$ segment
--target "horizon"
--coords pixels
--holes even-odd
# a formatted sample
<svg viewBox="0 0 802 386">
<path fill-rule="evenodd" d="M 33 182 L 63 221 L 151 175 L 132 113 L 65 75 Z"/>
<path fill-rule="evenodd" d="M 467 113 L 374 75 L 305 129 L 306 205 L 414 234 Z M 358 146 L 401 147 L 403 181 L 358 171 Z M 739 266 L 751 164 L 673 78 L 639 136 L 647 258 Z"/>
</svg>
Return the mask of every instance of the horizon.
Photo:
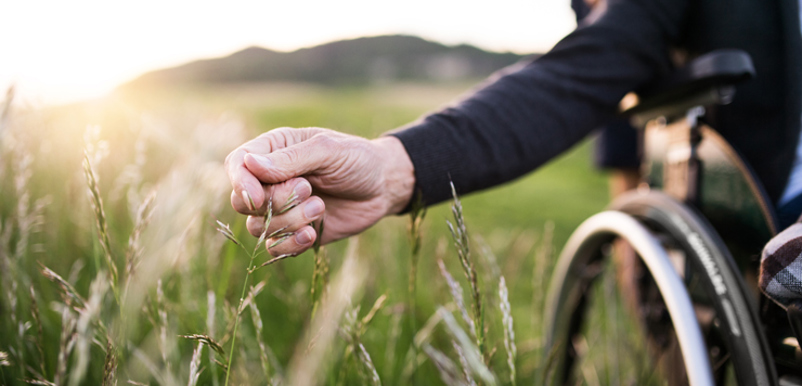
<svg viewBox="0 0 802 386">
<path fill-rule="evenodd" d="M 247 0 L 235 0 L 223 7 L 210 2 L 144 0 L 135 4 L 108 4 L 100 0 L 78 0 L 69 4 L 48 0 L 34 0 L 0 5 L 8 19 L 0 26 L 0 36 L 17 36 L 0 40 L 0 52 L 4 52 L 4 64 L 0 69 L 0 87 L 3 91 L 14 84 L 21 99 L 36 104 L 60 104 L 101 97 L 120 85 L 150 71 L 176 66 L 197 60 L 222 57 L 255 46 L 281 52 L 288 52 L 336 41 L 384 35 L 410 35 L 450 46 L 468 44 L 488 51 L 524 54 L 545 52 L 576 26 L 568 0 L 496 0 L 491 8 L 481 3 L 466 4 L 455 0 L 442 0 L 431 3 L 420 0 L 412 0 L 402 6 L 372 3 L 366 0 L 345 0 L 336 4 L 320 1 L 269 4 Z"/>
</svg>

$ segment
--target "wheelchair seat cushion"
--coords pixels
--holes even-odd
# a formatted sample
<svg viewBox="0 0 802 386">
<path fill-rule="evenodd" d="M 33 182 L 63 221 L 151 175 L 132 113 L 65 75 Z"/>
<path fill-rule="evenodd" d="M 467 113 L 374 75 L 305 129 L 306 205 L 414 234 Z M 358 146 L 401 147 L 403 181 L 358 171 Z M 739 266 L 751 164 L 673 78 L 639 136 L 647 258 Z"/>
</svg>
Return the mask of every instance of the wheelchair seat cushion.
<svg viewBox="0 0 802 386">
<path fill-rule="evenodd" d="M 802 223 L 797 222 L 770 240 L 763 250 L 761 261 L 761 269 L 759 281 L 760 288 L 767 296 L 785 307 L 794 302 L 802 299 Z"/>
</svg>

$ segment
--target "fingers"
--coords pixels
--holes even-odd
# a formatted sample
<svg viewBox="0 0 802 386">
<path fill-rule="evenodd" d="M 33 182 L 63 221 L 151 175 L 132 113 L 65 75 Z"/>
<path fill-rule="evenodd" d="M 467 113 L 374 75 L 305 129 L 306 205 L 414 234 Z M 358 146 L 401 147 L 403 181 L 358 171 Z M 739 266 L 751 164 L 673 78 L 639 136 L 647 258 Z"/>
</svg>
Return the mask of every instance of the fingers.
<svg viewBox="0 0 802 386">
<path fill-rule="evenodd" d="M 262 154 L 268 154 L 275 151 L 304 141 L 325 130 L 318 128 L 306 128 L 302 129 L 280 128 L 265 133 L 241 146 L 228 155 L 225 160 L 226 168 L 234 192 L 247 207 L 252 210 L 263 206 L 266 197 L 259 181 L 245 166 L 244 160 L 247 154 L 253 153 Z M 252 208 L 250 204 L 252 200 L 254 204 Z M 283 182 L 283 180 L 271 182 Z"/>
<path fill-rule="evenodd" d="M 317 237 L 316 233 L 312 226 L 307 225 L 290 234 L 280 237 L 272 238 L 267 241 L 267 248 L 269 253 L 274 256 L 291 255 L 297 255 L 312 247 Z"/>
<path fill-rule="evenodd" d="M 245 167 L 243 162 L 240 160 L 237 165 L 230 167 L 228 173 L 234 187 L 232 194 L 232 205 L 238 212 L 244 213 L 237 207 L 240 206 L 247 210 L 252 211 L 264 204 L 265 196 L 261 182 Z M 241 159 L 246 153 L 236 156 Z M 242 205 L 235 205 L 235 196 L 238 203 Z"/>
<path fill-rule="evenodd" d="M 311 196 L 312 190 L 311 184 L 305 178 L 294 178 L 287 181 L 273 185 L 260 185 L 260 189 L 264 197 L 272 197 L 272 205 L 274 214 L 286 209 L 291 206 L 299 204 Z M 253 216 L 263 216 L 266 212 L 267 208 L 269 204 L 269 200 L 264 200 L 261 206 L 252 209 L 249 202 L 245 201 L 245 197 L 238 195 L 236 191 L 232 191 L 231 198 L 231 202 L 232 206 L 237 212 Z"/>
<path fill-rule="evenodd" d="M 309 224 L 321 218 L 325 210 L 325 205 L 323 201 L 320 197 L 310 197 L 296 206 L 291 204 L 285 208 L 282 214 L 282 210 L 278 210 L 272 219 L 267 229 L 268 237 L 277 239 L 285 235 L 289 235 L 299 230 Z M 258 237 L 264 232 L 264 219 L 259 216 L 252 216 L 247 219 L 246 225 L 248 230 L 253 236 Z"/>
<path fill-rule="evenodd" d="M 317 135 L 309 139 L 289 147 L 283 148 L 267 154 L 259 154 L 249 153 L 244 156 L 244 165 L 253 176 L 264 183 L 274 183 L 284 181 L 290 178 L 307 174 L 334 166 L 340 158 L 341 147 L 335 135 Z"/>
</svg>

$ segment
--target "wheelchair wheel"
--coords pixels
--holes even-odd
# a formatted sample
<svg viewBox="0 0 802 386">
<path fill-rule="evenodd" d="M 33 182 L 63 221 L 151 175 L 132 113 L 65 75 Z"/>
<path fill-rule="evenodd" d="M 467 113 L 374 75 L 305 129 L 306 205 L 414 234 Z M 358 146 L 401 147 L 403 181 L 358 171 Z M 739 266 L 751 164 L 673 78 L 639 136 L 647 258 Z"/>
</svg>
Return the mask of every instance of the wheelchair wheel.
<svg viewBox="0 0 802 386">
<path fill-rule="evenodd" d="M 777 384 L 766 343 L 742 282 L 722 242 L 705 222 L 689 209 L 661 193 L 652 192 L 645 194 L 632 193 L 613 204 L 614 211 L 602 213 L 586 221 L 572 236 L 560 258 L 549 293 L 547 344 L 549 362 L 546 366 L 552 384 L 574 384 L 583 380 L 588 384 L 675 384 L 766 385 Z M 619 250 L 623 241 L 631 247 L 633 264 L 628 265 L 626 280 L 615 277 L 622 272 L 621 259 L 609 259 L 612 244 Z"/>
</svg>

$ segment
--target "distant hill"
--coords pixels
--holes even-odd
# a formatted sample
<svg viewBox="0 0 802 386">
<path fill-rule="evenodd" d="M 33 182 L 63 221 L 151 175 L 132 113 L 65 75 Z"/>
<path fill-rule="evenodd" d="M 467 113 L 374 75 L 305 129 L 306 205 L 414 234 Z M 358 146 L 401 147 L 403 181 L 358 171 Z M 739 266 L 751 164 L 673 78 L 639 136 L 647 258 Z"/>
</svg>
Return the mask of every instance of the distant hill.
<svg viewBox="0 0 802 386">
<path fill-rule="evenodd" d="M 149 72 L 123 86 L 124 88 L 150 85 L 179 84 L 202 84 L 277 81 L 299 81 L 326 84 L 365 83 L 408 80 L 443 81 L 482 78 L 503 67 L 519 61 L 523 56 L 511 53 L 492 53 L 469 45 L 449 46 L 412 36 L 394 35 L 339 41 L 285 53 L 258 47 L 251 47 L 222 58 L 198 60 L 176 67 Z"/>
</svg>

